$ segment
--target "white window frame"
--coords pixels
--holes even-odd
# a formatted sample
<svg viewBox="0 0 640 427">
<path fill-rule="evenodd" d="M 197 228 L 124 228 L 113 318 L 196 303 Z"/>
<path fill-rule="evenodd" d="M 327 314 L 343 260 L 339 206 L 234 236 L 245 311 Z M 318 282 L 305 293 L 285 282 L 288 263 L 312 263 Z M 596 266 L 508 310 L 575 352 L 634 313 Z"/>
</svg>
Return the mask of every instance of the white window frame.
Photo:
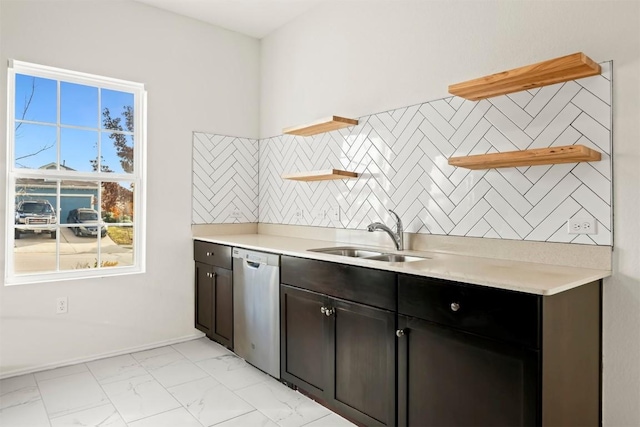
<svg viewBox="0 0 640 427">
<path fill-rule="evenodd" d="M 6 194 L 5 285 L 13 285 L 93 278 L 144 273 L 146 269 L 146 113 L 147 95 L 143 84 L 9 59 L 8 69 L 7 102 L 7 148 L 6 171 L 7 195 Z M 84 172 L 63 170 L 24 169 L 15 167 L 14 155 L 15 141 L 15 74 L 21 74 L 118 91 L 134 93 L 134 158 L 133 173 Z M 133 220 L 133 266 L 120 266 L 100 267 L 100 244 L 97 245 L 97 268 L 69 270 L 59 270 L 60 252 L 60 229 L 66 227 L 61 225 L 60 184 L 58 184 L 56 212 L 57 216 L 56 251 L 56 267 L 59 271 L 36 273 L 16 273 L 14 269 L 14 240 L 16 180 L 20 178 L 28 178 L 98 182 L 98 206 L 101 206 L 100 181 L 129 181 L 134 183 L 133 201 L 135 209 Z M 57 141 L 57 163 L 60 164 L 60 141 L 58 136 Z M 58 98 L 57 112 L 59 117 L 60 108 L 60 93 L 58 89 Z M 58 117 L 56 125 L 59 136 L 60 122 Z"/>
</svg>

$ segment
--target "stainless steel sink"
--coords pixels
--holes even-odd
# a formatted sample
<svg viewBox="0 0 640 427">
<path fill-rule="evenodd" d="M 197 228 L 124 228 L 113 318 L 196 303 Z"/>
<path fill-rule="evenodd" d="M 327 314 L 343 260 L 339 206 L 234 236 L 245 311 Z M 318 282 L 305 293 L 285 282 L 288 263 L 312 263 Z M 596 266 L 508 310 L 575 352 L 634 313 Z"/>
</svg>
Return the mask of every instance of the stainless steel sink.
<svg viewBox="0 0 640 427">
<path fill-rule="evenodd" d="M 363 248 L 351 247 L 336 247 L 332 248 L 328 248 L 310 249 L 309 251 L 329 254 L 334 255 L 350 257 L 369 257 L 383 255 L 383 252 L 372 251 L 368 249 Z"/>
<path fill-rule="evenodd" d="M 375 251 L 366 248 L 352 247 L 333 247 L 331 248 L 326 248 L 310 249 L 309 251 L 348 257 L 353 257 L 386 262 L 409 262 L 425 260 L 430 258 L 397 254 L 393 254 Z"/>
<path fill-rule="evenodd" d="M 410 262 L 431 259 L 426 257 L 420 257 L 412 256 L 397 254 L 380 254 L 382 255 L 367 257 L 367 259 L 374 260 L 389 262 Z"/>
</svg>

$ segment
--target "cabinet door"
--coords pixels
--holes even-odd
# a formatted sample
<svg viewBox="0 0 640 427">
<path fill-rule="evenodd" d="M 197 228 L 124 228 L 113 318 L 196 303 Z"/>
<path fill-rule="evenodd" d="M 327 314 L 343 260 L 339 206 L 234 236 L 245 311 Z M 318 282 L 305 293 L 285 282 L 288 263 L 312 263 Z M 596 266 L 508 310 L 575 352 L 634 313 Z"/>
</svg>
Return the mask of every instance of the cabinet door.
<svg viewBox="0 0 640 427">
<path fill-rule="evenodd" d="M 233 298 L 232 271 L 224 268 L 213 267 L 212 270 L 214 274 L 214 286 L 213 317 L 214 325 L 211 336 L 215 340 L 231 349 L 233 342 Z"/>
<path fill-rule="evenodd" d="M 321 309 L 327 305 L 327 299 L 324 295 L 287 286 L 281 284 L 280 291 L 281 302 L 280 306 L 281 326 L 281 375 L 282 379 L 295 385 L 319 398 L 323 398 L 327 389 L 328 367 L 328 330 L 326 326 L 326 318 Z"/>
<path fill-rule="evenodd" d="M 414 318 L 399 316 L 399 329 L 405 333 L 399 340 L 398 398 L 399 426 L 531 426 L 539 424 L 537 375 L 539 363 L 538 352 L 520 347 L 465 333 Z"/>
<path fill-rule="evenodd" d="M 213 271 L 211 266 L 196 261 L 195 266 L 195 327 L 209 336 L 213 332 L 214 324 L 214 282 L 212 276 Z"/>
<path fill-rule="evenodd" d="M 332 332 L 331 349 L 333 374 L 330 378 L 331 402 L 338 412 L 364 425 L 370 426 L 379 425 L 396 425 L 396 399 L 395 395 L 396 379 L 396 318 L 395 313 L 341 300 L 331 299 L 328 306 L 333 310 L 327 318 Z"/>
</svg>

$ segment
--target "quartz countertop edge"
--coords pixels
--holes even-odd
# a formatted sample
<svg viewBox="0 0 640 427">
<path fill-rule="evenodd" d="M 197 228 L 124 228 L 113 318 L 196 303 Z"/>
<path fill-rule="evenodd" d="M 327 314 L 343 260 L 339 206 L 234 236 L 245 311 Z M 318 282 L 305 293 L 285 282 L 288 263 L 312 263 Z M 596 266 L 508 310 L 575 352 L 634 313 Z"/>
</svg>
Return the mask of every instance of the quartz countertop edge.
<svg viewBox="0 0 640 427">
<path fill-rule="evenodd" d="M 610 276 L 612 271 L 497 259 L 437 252 L 427 252 L 407 250 L 402 252 L 374 246 L 260 234 L 242 234 L 238 235 L 194 235 L 192 239 L 253 250 L 357 266 L 466 283 L 545 296 L 552 295 Z M 396 263 L 340 256 L 308 251 L 312 249 L 345 246 L 366 247 L 387 253 L 399 253 L 429 258 L 422 261 Z"/>
</svg>

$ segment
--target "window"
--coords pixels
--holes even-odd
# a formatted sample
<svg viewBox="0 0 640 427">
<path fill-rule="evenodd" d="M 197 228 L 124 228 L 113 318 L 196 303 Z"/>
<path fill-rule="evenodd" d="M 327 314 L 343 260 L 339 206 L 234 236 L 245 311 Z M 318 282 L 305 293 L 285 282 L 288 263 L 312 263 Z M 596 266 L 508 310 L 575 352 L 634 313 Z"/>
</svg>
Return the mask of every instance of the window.
<svg viewBox="0 0 640 427">
<path fill-rule="evenodd" d="M 146 93 L 142 84 L 16 61 L 10 61 L 8 79 L 7 164 L 6 284 L 18 284 L 143 272 L 145 267 L 145 169 Z"/>
</svg>

